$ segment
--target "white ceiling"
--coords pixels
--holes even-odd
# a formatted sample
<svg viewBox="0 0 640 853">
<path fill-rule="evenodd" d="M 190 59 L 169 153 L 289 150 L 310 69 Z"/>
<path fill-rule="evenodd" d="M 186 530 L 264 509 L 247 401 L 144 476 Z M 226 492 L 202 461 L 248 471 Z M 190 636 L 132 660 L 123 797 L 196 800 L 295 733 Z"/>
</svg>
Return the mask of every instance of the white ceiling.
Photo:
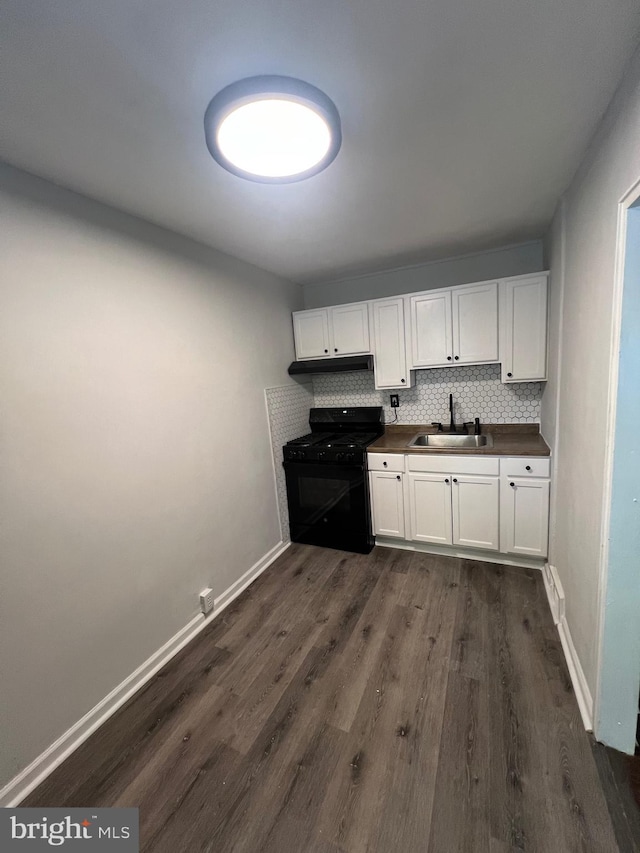
<svg viewBox="0 0 640 853">
<path fill-rule="evenodd" d="M 634 48 L 640 21 L 640 0 L 93 0 L 2 0 L 0 11 L 0 157 L 13 164 L 298 281 L 323 280 L 351 273 L 541 237 Z M 266 73 L 299 77 L 321 88 L 334 100 L 342 116 L 344 141 L 340 155 L 327 171 L 302 183 L 276 186 L 246 182 L 223 171 L 209 155 L 204 142 L 203 115 L 210 98 L 225 85 L 243 77 Z"/>
</svg>

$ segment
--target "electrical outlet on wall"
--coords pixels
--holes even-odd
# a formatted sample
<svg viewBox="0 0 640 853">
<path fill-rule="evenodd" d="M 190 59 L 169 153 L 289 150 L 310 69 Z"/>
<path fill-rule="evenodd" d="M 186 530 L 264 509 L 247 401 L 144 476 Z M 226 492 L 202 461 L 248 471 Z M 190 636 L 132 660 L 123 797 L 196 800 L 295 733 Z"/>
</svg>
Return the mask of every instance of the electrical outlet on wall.
<svg viewBox="0 0 640 853">
<path fill-rule="evenodd" d="M 399 407 L 399 395 L 397 394 L 391 394 L 390 397 L 390 404 L 392 408 L 396 408 Z"/>
<path fill-rule="evenodd" d="M 206 615 L 213 611 L 214 607 L 214 599 L 213 590 L 210 588 L 205 588 L 200 594 L 200 605 L 202 613 Z"/>
</svg>

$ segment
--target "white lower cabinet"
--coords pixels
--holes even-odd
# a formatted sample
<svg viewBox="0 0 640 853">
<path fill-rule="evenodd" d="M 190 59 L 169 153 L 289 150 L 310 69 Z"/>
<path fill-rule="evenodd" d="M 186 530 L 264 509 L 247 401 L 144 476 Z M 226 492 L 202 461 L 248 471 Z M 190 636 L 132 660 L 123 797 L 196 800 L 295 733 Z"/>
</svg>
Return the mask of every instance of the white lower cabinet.
<svg viewBox="0 0 640 853">
<path fill-rule="evenodd" d="M 371 453 L 369 457 L 371 501 L 374 533 L 379 536 L 436 545 L 481 550 L 541 559 L 547 556 L 550 479 L 548 458 L 505 458 L 468 456 L 458 457 L 419 454 L 396 455 Z"/>
<path fill-rule="evenodd" d="M 405 539 L 405 526 L 403 474 L 390 471 L 369 471 L 372 509 L 373 529 L 374 534 L 387 537 Z"/>
<path fill-rule="evenodd" d="M 478 548 L 498 551 L 500 546 L 499 541 L 499 477 L 494 477 L 456 475 L 452 480 L 453 538 L 453 544 L 458 546 Z"/>
<path fill-rule="evenodd" d="M 501 520 L 501 550 L 506 553 L 512 553 L 532 557 L 546 557 L 548 548 L 548 525 L 550 481 L 546 479 L 539 479 L 532 477 L 502 479 L 500 516 Z"/>
<path fill-rule="evenodd" d="M 409 536 L 410 540 L 446 545 L 452 545 L 451 479 L 449 475 L 438 473 L 409 473 L 408 478 L 409 526 Z"/>
</svg>

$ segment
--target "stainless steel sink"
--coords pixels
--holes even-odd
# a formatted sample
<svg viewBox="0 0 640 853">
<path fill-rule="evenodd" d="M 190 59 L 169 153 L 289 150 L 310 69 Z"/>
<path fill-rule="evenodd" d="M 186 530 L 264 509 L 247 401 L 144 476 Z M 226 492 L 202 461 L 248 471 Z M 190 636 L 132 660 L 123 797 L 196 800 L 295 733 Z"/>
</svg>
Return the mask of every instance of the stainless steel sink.
<svg viewBox="0 0 640 853">
<path fill-rule="evenodd" d="M 415 436 L 408 444 L 409 447 L 458 448 L 468 448 L 493 447 L 493 438 L 491 434 L 473 435 L 458 434 L 432 433 L 426 434 L 422 433 Z"/>
</svg>

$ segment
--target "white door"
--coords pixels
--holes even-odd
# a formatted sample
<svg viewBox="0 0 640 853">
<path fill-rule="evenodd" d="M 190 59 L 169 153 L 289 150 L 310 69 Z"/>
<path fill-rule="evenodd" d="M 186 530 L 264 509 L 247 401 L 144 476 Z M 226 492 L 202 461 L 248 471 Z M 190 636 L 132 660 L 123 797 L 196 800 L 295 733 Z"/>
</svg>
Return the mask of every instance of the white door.
<svg viewBox="0 0 640 853">
<path fill-rule="evenodd" d="M 447 545 L 452 545 L 451 479 L 449 474 L 412 473 L 407 475 L 409 480 L 409 490 L 410 536 L 411 540 Z"/>
<path fill-rule="evenodd" d="M 452 317 L 452 302 L 451 291 L 439 291 L 432 294 L 424 294 L 412 297 L 410 301 L 411 323 L 411 366 L 415 368 L 446 365 L 453 364 Z"/>
<path fill-rule="evenodd" d="M 336 356 L 365 353 L 370 352 L 369 318 L 367 302 L 333 307 L 330 310 L 330 325 L 333 331 L 332 354 Z"/>
<path fill-rule="evenodd" d="M 467 288 L 456 288 L 452 292 L 453 338 L 453 363 L 468 364 L 487 362 L 497 362 L 499 358 L 498 337 L 498 285 L 496 281 L 488 284 L 472 286 Z"/>
<path fill-rule="evenodd" d="M 512 478 L 502 481 L 501 510 L 501 551 L 508 553 L 513 553 L 535 557 L 547 557 L 549 502 L 549 480 L 530 478 Z"/>
<path fill-rule="evenodd" d="M 502 286 L 501 301 L 503 340 L 501 356 L 502 364 L 502 382 L 541 380 L 546 378 L 547 320 L 547 281 L 546 276 L 504 282 Z"/>
<path fill-rule="evenodd" d="M 374 340 L 374 361 L 375 385 L 377 389 L 409 387 L 410 384 L 406 361 L 404 323 L 404 302 L 402 298 L 374 301 L 372 305 Z"/>
<path fill-rule="evenodd" d="M 373 529 L 374 535 L 404 539 L 405 533 L 403 478 L 402 473 L 386 472 L 370 472 L 371 501 L 372 507 Z"/>
<path fill-rule="evenodd" d="M 330 356 L 328 309 L 318 309 L 293 313 L 294 334 L 296 355 L 298 359 L 325 358 Z"/>
<path fill-rule="evenodd" d="M 499 477 L 493 477 L 462 475 L 454 475 L 452 479 L 453 535 L 453 544 L 461 546 L 494 550 L 499 550 Z"/>
</svg>

